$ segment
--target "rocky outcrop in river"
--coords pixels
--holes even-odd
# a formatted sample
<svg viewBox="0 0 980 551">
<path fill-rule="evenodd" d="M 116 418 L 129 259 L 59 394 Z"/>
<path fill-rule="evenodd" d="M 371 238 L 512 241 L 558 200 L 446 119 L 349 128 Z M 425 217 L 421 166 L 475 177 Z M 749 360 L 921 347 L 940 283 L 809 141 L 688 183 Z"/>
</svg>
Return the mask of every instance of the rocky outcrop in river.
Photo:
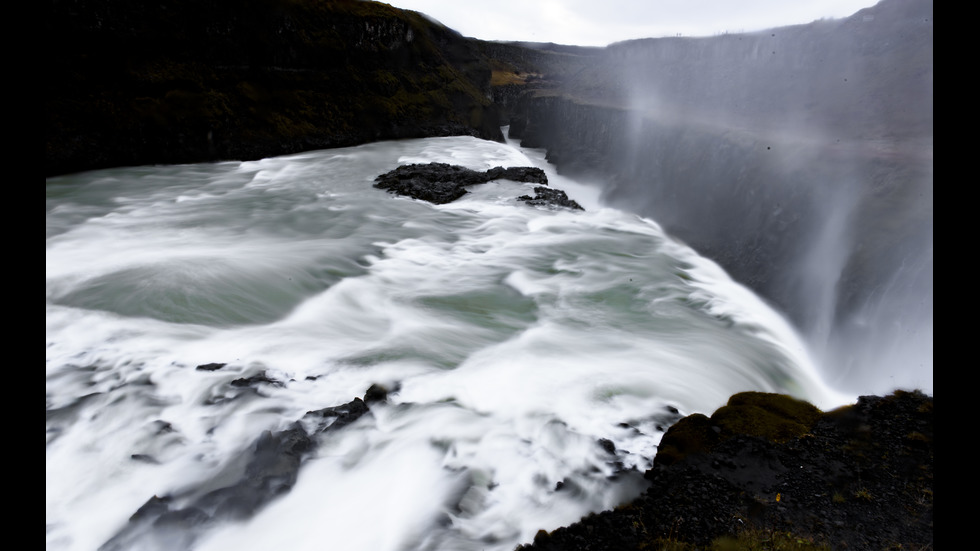
<svg viewBox="0 0 980 551">
<path fill-rule="evenodd" d="M 476 171 L 460 166 L 443 163 L 429 163 L 403 165 L 376 177 L 374 187 L 396 194 L 423 200 L 437 204 L 445 204 L 454 201 L 467 193 L 466 187 L 496 180 L 509 180 L 517 182 L 544 184 L 534 188 L 535 196 L 521 195 L 515 199 L 532 206 L 542 206 L 550 208 L 566 208 L 574 210 L 585 210 L 576 202 L 568 198 L 564 191 L 548 188 L 548 179 L 543 170 L 535 167 L 495 167 L 485 171 Z"/>
</svg>

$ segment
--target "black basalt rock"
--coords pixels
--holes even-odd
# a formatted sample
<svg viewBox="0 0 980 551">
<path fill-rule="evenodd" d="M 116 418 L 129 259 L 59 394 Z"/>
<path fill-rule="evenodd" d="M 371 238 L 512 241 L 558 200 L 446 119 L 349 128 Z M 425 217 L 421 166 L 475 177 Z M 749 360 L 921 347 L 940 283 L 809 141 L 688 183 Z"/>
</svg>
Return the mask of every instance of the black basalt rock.
<svg viewBox="0 0 980 551">
<path fill-rule="evenodd" d="M 282 382 L 271 378 L 266 375 L 264 371 L 259 374 L 245 378 L 239 378 L 231 381 L 230 385 L 234 387 L 250 387 L 258 385 L 260 383 L 265 383 L 280 387 L 284 386 Z"/>
<path fill-rule="evenodd" d="M 467 193 L 464 186 L 483 183 L 487 181 L 485 174 L 462 167 L 443 163 L 403 165 L 376 178 L 374 187 L 387 190 L 393 193 L 427 201 L 437 204 L 444 204 L 452 202 Z"/>
<path fill-rule="evenodd" d="M 533 167 L 511 167 L 507 168 L 499 167 L 494 167 L 485 172 L 488 180 L 506 179 L 520 182 L 533 183 L 548 185 L 548 180 L 546 175 L 543 170 Z"/>
<path fill-rule="evenodd" d="M 497 167 L 482 172 L 444 163 L 428 163 L 403 165 L 376 178 L 374 187 L 394 193 L 428 201 L 437 204 L 445 204 L 455 200 L 467 193 L 465 186 L 481 184 L 494 180 L 505 179 L 521 182 L 541 183 L 547 186 L 547 177 L 543 170 L 533 167 L 513 167 L 509 168 Z"/>
<path fill-rule="evenodd" d="M 567 208 L 575 210 L 585 210 L 577 202 L 568 198 L 566 193 L 560 190 L 542 187 L 535 187 L 534 191 L 536 195 L 533 198 L 527 195 L 519 196 L 518 200 L 526 202 L 529 205 L 535 206 L 558 207 Z"/>
<path fill-rule="evenodd" d="M 301 467 L 308 454 L 317 447 L 317 439 L 323 435 L 343 428 L 370 412 L 367 402 L 358 397 L 347 403 L 307 413 L 301 421 L 297 421 L 280 431 L 264 431 L 246 451 L 242 460 L 244 466 L 228 465 L 228 475 L 236 480 L 230 484 L 213 489 L 200 488 L 187 490 L 181 495 L 153 496 L 131 516 L 127 525 L 98 549 L 101 551 L 121 551 L 135 548 L 156 550 L 191 548 L 200 531 L 216 521 L 247 519 L 252 516 L 276 497 L 290 491 L 295 484 Z M 378 390 L 373 387 L 365 395 L 378 402 Z M 314 425 L 308 431 L 303 421 L 312 421 Z M 175 501 L 187 502 L 186 506 L 174 507 Z"/>
<path fill-rule="evenodd" d="M 346 404 L 334 407 L 329 407 L 314 411 L 310 411 L 304 416 L 304 420 L 312 424 L 312 433 L 320 433 L 329 430 L 336 430 L 345 426 L 355 421 L 369 411 L 369 407 L 365 401 L 360 398 L 355 398 L 354 400 Z"/>
<path fill-rule="evenodd" d="M 854 404 L 823 413 L 809 404 L 783 395 L 762 393 L 740 393 L 709 417 L 698 413 L 683 419 L 671 427 L 661 441 L 653 467 L 644 474 L 651 486 L 635 500 L 609 511 L 592 514 L 567 527 L 548 532 L 541 530 L 532 543 L 519 547 L 520 551 L 543 550 L 638 551 L 642 549 L 746 549 L 765 548 L 877 550 L 881 549 L 933 549 L 933 398 L 920 392 L 897 391 L 887 396 L 863 396 Z"/>
<path fill-rule="evenodd" d="M 437 204 L 445 204 L 454 201 L 468 192 L 464 187 L 504 179 L 518 182 L 542 184 L 535 187 L 536 197 L 525 195 L 517 198 L 531 205 L 568 208 L 576 210 L 585 210 L 576 202 L 568 198 L 564 191 L 543 187 L 548 185 L 547 176 L 542 169 L 534 167 L 495 167 L 482 172 L 444 163 L 428 163 L 403 165 L 376 178 L 374 187 L 393 193 L 427 201 Z"/>
</svg>

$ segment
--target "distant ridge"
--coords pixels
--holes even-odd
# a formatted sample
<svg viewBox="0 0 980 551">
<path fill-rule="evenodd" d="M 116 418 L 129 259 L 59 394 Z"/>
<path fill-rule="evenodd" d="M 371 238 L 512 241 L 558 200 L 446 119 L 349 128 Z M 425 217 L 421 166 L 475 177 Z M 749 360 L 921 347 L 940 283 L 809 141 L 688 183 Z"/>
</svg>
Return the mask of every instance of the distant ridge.
<svg viewBox="0 0 980 551">
<path fill-rule="evenodd" d="M 470 135 L 501 141 L 497 109 L 489 99 L 490 65 L 472 41 L 416 12 L 397 9 L 382 3 L 353 0 L 177 0 L 163 3 L 144 0 L 52 0 L 46 7 L 44 32 L 69 48 L 48 51 L 45 75 L 45 176 L 112 166 L 254 159 L 312 149 L 355 145 L 375 140 L 450 135 Z"/>
</svg>

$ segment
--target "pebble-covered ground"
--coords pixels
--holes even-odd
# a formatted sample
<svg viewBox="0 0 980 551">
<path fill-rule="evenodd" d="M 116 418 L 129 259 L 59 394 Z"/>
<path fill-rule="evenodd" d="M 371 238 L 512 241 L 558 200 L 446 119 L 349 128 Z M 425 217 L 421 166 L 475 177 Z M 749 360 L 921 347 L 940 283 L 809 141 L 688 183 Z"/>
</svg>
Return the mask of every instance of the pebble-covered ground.
<svg viewBox="0 0 980 551">
<path fill-rule="evenodd" d="M 540 532 L 533 543 L 518 548 L 522 551 L 566 550 L 737 549 L 821 549 L 918 550 L 933 549 L 933 398 L 920 392 L 897 391 L 889 396 L 862 396 L 855 404 L 826 412 L 784 396 L 758 393 L 738 394 L 710 417 L 695 414 L 678 422 L 663 437 L 654 466 L 645 475 L 652 485 L 639 498 L 614 510 L 588 516 L 577 523 L 550 533 Z"/>
</svg>

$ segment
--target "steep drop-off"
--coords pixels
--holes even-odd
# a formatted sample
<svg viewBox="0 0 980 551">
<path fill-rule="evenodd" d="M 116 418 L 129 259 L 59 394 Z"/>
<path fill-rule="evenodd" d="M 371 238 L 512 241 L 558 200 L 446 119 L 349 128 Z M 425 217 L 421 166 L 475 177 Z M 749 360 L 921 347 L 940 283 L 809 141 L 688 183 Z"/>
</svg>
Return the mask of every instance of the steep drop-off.
<svg viewBox="0 0 980 551">
<path fill-rule="evenodd" d="M 560 172 L 593 179 L 603 186 L 603 198 L 613 205 L 654 219 L 668 231 L 717 263 L 789 316 L 831 368 L 828 378 L 838 387 L 886 392 L 896 387 L 931 386 L 932 349 L 933 91 L 931 0 L 885 0 L 850 17 L 753 33 L 700 38 L 663 38 L 623 42 L 557 66 L 529 58 L 543 75 L 509 95 L 510 134 L 525 146 L 545 148 Z"/>
<path fill-rule="evenodd" d="M 51 0 L 44 18 L 47 34 L 70 46 L 48 56 L 45 75 L 45 176 L 113 166 L 251 159 L 387 139 L 460 134 L 501 140 L 500 123 L 526 146 L 544 148 L 562 173 L 595 178 L 609 204 L 652 218 L 787 314 L 832 369 L 827 378 L 837 386 L 884 393 L 895 387 L 930 386 L 932 339 L 933 115 L 932 0 L 889 0 L 845 18 L 751 33 L 711 37 L 645 39 L 592 48 L 530 43 L 493 43 L 467 39 L 419 14 L 380 3 L 354 0 L 214 0 L 153 3 L 142 0 Z"/>
</svg>

